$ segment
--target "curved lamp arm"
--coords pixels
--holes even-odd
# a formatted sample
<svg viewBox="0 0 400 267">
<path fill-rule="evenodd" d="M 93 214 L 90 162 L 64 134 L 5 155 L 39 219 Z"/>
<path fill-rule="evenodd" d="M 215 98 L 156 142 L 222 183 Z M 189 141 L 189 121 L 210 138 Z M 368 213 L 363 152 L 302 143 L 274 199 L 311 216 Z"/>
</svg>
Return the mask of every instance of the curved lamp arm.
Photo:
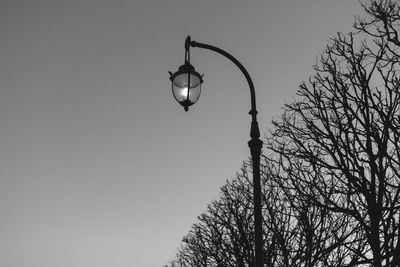
<svg viewBox="0 0 400 267">
<path fill-rule="evenodd" d="M 233 56 L 227 52 L 217 47 L 207 44 L 197 42 L 193 40 L 188 35 L 185 42 L 185 49 L 188 51 L 190 47 L 197 47 L 206 49 L 211 50 L 224 56 L 233 62 L 241 71 L 245 77 L 248 83 L 250 89 L 251 103 L 251 109 L 249 113 L 252 117 L 252 125 L 250 135 L 252 139 L 257 139 L 260 137 L 259 126 L 258 128 L 257 118 L 256 99 L 254 85 L 252 80 L 249 74 L 242 64 Z"/>
</svg>

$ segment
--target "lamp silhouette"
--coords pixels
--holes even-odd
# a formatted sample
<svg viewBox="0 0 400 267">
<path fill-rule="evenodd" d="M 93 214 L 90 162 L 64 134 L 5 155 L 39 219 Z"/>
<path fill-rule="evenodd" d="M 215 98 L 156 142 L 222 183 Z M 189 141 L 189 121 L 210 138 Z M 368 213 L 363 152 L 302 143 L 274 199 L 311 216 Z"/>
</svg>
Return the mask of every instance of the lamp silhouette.
<svg viewBox="0 0 400 267">
<path fill-rule="evenodd" d="M 185 111 L 188 111 L 189 106 L 195 104 L 200 96 L 201 90 L 201 85 L 203 82 L 203 76 L 198 73 L 190 63 L 190 47 L 197 47 L 213 51 L 224 56 L 233 62 L 241 71 L 245 77 L 249 85 L 251 100 L 251 109 L 249 113 L 252 119 L 251 122 L 250 135 L 251 139 L 248 143 L 252 157 L 253 175 L 253 191 L 254 213 L 255 255 L 255 267 L 263 267 L 263 242 L 262 219 L 261 193 L 260 172 L 260 160 L 261 150 L 263 142 L 259 139 L 260 135 L 257 119 L 256 99 L 254 86 L 251 78 L 248 72 L 238 60 L 226 51 L 214 46 L 194 41 L 188 36 L 185 42 L 185 64 L 179 67 L 178 71 L 174 73 L 170 72 L 170 79 L 172 83 L 172 91 L 176 100 L 184 107 Z"/>
</svg>

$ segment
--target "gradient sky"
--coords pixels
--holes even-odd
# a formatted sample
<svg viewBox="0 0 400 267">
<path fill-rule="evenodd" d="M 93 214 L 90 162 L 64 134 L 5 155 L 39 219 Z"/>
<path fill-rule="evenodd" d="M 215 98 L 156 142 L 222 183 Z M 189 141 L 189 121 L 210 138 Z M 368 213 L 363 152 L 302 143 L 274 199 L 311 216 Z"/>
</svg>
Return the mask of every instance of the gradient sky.
<svg viewBox="0 0 400 267">
<path fill-rule="evenodd" d="M 192 63 L 200 73 L 205 73 L 203 89 L 199 102 L 186 113 L 172 97 L 168 71 L 175 71 L 184 61 L 184 40 L 189 33 L 192 39 L 221 47 L 239 59 L 252 76 L 256 89 L 260 125 L 263 136 L 270 128 L 272 118 L 281 114 L 281 106 L 292 99 L 299 83 L 313 73 L 312 66 L 330 37 L 338 31 L 348 32 L 360 7 L 357 0 L 208 0 L 198 1 L 176 0 L 132 0 L 54 1 L 2 0 L 0 13 L 0 267 L 160 267 L 172 258 L 183 237 L 209 202 L 218 197 L 219 189 L 228 177 L 233 177 L 249 154 L 248 146 L 250 119 L 250 100 L 247 84 L 236 66 L 221 56 L 199 48 L 191 50 Z"/>
</svg>

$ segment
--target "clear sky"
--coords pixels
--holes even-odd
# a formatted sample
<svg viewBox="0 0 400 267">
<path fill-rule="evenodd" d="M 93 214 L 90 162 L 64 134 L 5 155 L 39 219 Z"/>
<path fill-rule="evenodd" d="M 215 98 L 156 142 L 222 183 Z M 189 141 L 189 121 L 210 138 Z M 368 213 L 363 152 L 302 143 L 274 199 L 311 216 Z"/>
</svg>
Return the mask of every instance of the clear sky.
<svg viewBox="0 0 400 267">
<path fill-rule="evenodd" d="M 207 0 L 199 1 L 177 0 L 82 0 L 54 1 L 2 0 L 0 11 L 0 267 L 160 267 L 173 256 L 183 236 L 211 200 L 218 197 L 219 187 L 241 167 L 242 160 L 248 159 L 249 117 L 250 101 L 248 87 L 239 70 L 228 60 L 210 51 L 194 48 L 191 53 L 192 63 L 200 73 L 205 73 L 202 94 L 197 104 L 186 113 L 172 97 L 168 71 L 175 71 L 184 61 L 184 40 L 189 33 L 194 40 L 220 46 L 239 59 L 252 76 L 256 89 L 260 125 L 263 136 L 270 128 L 272 118 L 281 114 L 282 104 L 290 101 L 300 82 L 312 74 L 312 66 L 330 37 L 338 31 L 349 32 L 356 13 L 362 12 L 357 0 Z"/>
</svg>

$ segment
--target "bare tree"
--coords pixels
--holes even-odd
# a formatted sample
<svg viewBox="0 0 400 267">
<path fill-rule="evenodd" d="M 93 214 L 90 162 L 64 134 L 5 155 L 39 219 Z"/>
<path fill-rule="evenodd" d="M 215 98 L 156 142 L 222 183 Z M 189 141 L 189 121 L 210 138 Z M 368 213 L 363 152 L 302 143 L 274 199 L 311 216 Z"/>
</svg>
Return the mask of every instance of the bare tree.
<svg viewBox="0 0 400 267">
<path fill-rule="evenodd" d="M 349 218 L 350 227 L 342 233 L 343 240 L 336 245 L 346 248 L 346 260 L 342 266 L 369 265 L 378 266 L 400 266 L 400 220 L 400 172 L 400 113 L 399 42 L 398 36 L 399 26 L 399 2 L 382 0 L 363 5 L 371 19 L 358 19 L 355 26 L 358 32 L 345 35 L 339 33 L 329 44 L 315 67 L 315 75 L 301 85 L 297 93 L 298 97 L 293 103 L 286 105 L 281 119 L 274 122 L 275 129 L 272 138 L 268 143 L 269 148 L 280 155 L 277 160 L 283 171 L 279 176 L 287 181 L 286 187 L 295 191 L 301 199 L 310 201 L 311 205 L 323 208 Z M 360 240 L 365 240 L 365 244 L 360 244 Z"/>
<path fill-rule="evenodd" d="M 264 238 L 264 257 L 266 266 L 343 266 L 344 259 L 348 256 L 342 246 L 337 245 L 345 238 L 343 229 L 352 228 L 347 217 L 338 216 L 326 209 L 312 205 L 310 199 L 305 199 L 298 193 L 290 188 L 273 167 L 278 166 L 269 160 L 265 164 L 263 170 L 263 190 Z M 221 195 L 219 199 L 209 204 L 207 210 L 198 217 L 198 223 L 194 224 L 190 232 L 186 235 L 174 261 L 175 266 L 217 266 L 250 267 L 254 265 L 254 244 L 252 206 L 251 166 L 247 164 L 243 164 L 242 172 L 233 179 L 228 181 L 221 189 Z"/>
<path fill-rule="evenodd" d="M 307 186 L 299 182 L 297 171 L 302 166 L 302 162 L 290 158 L 290 165 L 283 164 L 286 159 L 277 153 L 273 153 L 265 158 L 264 178 L 265 184 L 265 205 L 267 210 L 264 212 L 266 221 L 264 223 L 268 229 L 267 233 L 272 233 L 271 241 L 276 238 L 275 260 L 270 266 L 342 266 L 351 256 L 347 247 L 351 245 L 343 243 L 351 235 L 355 236 L 358 230 L 352 226 L 351 218 L 340 215 L 321 205 L 314 205 L 313 196 L 307 194 Z M 359 239 L 351 244 L 352 249 L 359 249 L 363 247 L 364 240 Z M 303 167 L 303 171 L 298 173 L 305 175 L 310 175 Z M 332 192 L 326 192 L 326 197 L 333 196 Z"/>
<path fill-rule="evenodd" d="M 209 204 L 206 211 L 198 217 L 198 223 L 194 224 L 188 234 L 183 238 L 183 242 L 173 263 L 178 266 L 240 266 L 238 267 L 252 266 L 254 257 L 254 246 L 252 206 L 252 190 L 249 182 L 247 167 L 243 165 L 242 173 L 238 174 L 235 178 L 228 181 L 221 189 L 221 194 L 219 199 Z"/>
</svg>

